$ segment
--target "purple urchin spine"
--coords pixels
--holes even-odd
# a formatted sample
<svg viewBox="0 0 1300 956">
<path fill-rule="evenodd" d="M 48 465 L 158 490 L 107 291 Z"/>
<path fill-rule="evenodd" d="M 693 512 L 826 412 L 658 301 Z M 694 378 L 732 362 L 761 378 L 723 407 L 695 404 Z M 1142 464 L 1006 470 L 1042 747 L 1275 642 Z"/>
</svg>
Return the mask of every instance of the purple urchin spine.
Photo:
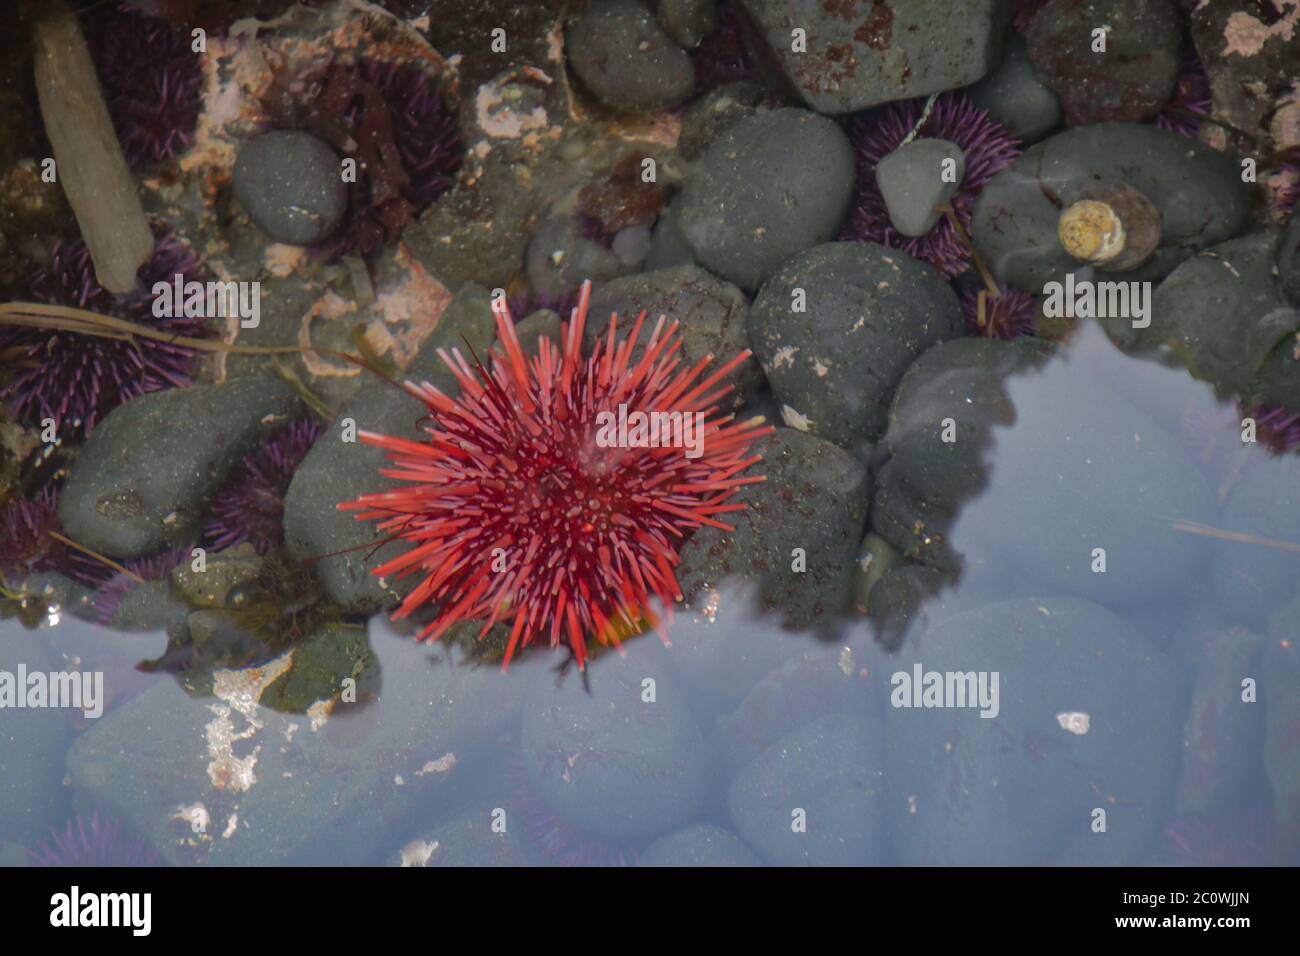
<svg viewBox="0 0 1300 956">
<path fill-rule="evenodd" d="M 191 554 L 191 545 L 181 545 L 152 556 L 125 561 L 122 566 L 131 574 L 116 572 L 99 588 L 92 601 L 98 623 L 108 625 L 119 609 L 124 598 L 141 585 L 137 577 L 146 582 L 163 580 Z"/>
<path fill-rule="evenodd" d="M 315 419 L 303 419 L 285 426 L 248 454 L 234 470 L 210 503 L 204 525 L 204 538 L 215 552 L 246 542 L 251 543 L 258 554 L 265 556 L 282 542 L 284 498 L 295 472 L 326 427 Z"/>
<path fill-rule="evenodd" d="M 170 160 L 192 145 L 202 99 L 203 71 L 199 56 L 192 50 L 190 37 L 161 19 L 147 16 L 123 4 L 87 13 L 86 28 L 93 60 L 104 90 L 106 101 L 126 159 L 133 170 L 154 162 Z"/>
<path fill-rule="evenodd" d="M 100 818 L 96 811 L 89 819 L 79 816 L 70 821 L 62 832 L 51 829 L 49 842 L 42 843 L 27 851 L 28 861 L 34 867 L 151 867 L 161 865 L 158 855 L 145 842 L 126 836 L 118 820 Z"/>
<path fill-rule="evenodd" d="M 965 156 L 965 175 L 951 204 L 962 229 L 970 235 L 973 206 L 984 185 L 1021 153 L 1020 143 L 960 91 L 938 95 L 927 118 L 925 114 L 927 99 L 919 98 L 890 104 L 858 117 L 849 126 L 850 139 L 857 152 L 857 193 L 840 239 L 875 243 L 900 249 L 932 265 L 948 279 L 969 269 L 969 249 L 946 215 L 926 234 L 912 239 L 896 232 L 890 221 L 887 208 L 876 181 L 875 170 L 878 162 L 913 136 L 943 139 L 960 146 Z"/>
<path fill-rule="evenodd" d="M 60 532 L 62 528 L 58 515 L 58 494 L 53 486 L 47 485 L 31 499 L 17 499 L 0 506 L 0 580 L 9 573 L 23 577 L 35 572 L 56 572 L 92 588 L 101 586 L 113 572 L 108 567 L 50 536 L 49 532 Z"/>
<path fill-rule="evenodd" d="M 138 395 L 189 384 L 196 350 L 176 343 L 146 339 L 116 339 L 65 331 L 17 326 L 0 326 L 0 351 L 15 350 L 19 370 L 0 391 L 0 399 L 9 402 L 14 419 L 29 425 L 38 425 L 52 418 L 60 435 L 88 435 L 105 412 Z M 156 282 L 203 280 L 199 257 L 174 237 L 156 234 L 155 252 L 139 270 L 136 290 L 122 295 L 111 294 L 98 283 L 86 244 L 79 240 L 55 244 L 51 264 L 31 277 L 20 297 L 36 303 L 70 306 L 125 319 L 179 336 L 204 337 L 210 334 L 203 318 L 179 316 L 154 317 L 152 288 Z"/>
<path fill-rule="evenodd" d="M 1153 121 L 1157 127 L 1173 131 L 1190 138 L 1197 138 L 1204 117 L 1210 114 L 1212 104 L 1210 86 L 1204 67 L 1194 51 L 1188 51 L 1184 56 L 1182 70 L 1173 99 L 1157 114 Z"/>
<path fill-rule="evenodd" d="M 986 295 L 983 321 L 981 325 L 979 313 L 979 288 L 963 290 L 961 297 L 962 312 L 967 325 L 973 335 L 994 339 L 1007 340 L 1035 334 L 1036 321 L 1041 312 L 1036 296 L 1016 288 L 1004 288 L 997 297 Z"/>
</svg>

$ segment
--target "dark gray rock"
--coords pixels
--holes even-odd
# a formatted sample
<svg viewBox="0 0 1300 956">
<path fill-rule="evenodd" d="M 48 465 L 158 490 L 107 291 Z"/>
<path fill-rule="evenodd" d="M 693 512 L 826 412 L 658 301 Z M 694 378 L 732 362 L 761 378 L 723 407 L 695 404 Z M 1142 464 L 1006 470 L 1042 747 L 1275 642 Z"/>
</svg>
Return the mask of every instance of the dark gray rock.
<svg viewBox="0 0 1300 956">
<path fill-rule="evenodd" d="M 920 565 L 903 565 L 888 572 L 871 591 L 870 617 L 876 622 L 881 641 L 886 647 L 896 648 L 902 645 L 910 632 L 924 625 L 927 605 L 947 589 L 954 587 L 957 579 L 936 569 Z"/>
<path fill-rule="evenodd" d="M 682 117 L 682 128 L 678 143 L 678 151 L 688 160 L 696 160 L 717 137 L 743 119 L 773 107 L 772 95 L 761 84 L 746 79 L 718 87 L 710 91 L 687 108 Z"/>
<path fill-rule="evenodd" d="M 703 527 L 682 546 L 678 578 L 689 607 L 701 614 L 725 582 L 738 580 L 756 587 L 759 605 L 790 626 L 806 630 L 835 630 L 848 607 L 856 558 L 870 495 L 870 480 L 864 465 L 837 446 L 792 429 L 778 428 L 775 434 L 756 443 L 754 451 L 764 457 L 760 467 L 766 481 L 745 487 L 736 499 L 748 505 L 745 511 L 727 515 L 734 533 Z M 734 608 L 720 608 L 710 614 L 711 624 L 736 612 Z M 806 570 L 796 571 L 794 549 L 802 549 Z"/>
<path fill-rule="evenodd" d="M 1151 328 L 1125 336 L 1123 329 L 1107 328 L 1123 345 L 1135 339 L 1140 347 L 1166 346 L 1195 375 L 1241 397 L 1248 407 L 1280 404 L 1300 412 L 1300 357 L 1292 346 L 1300 329 L 1300 310 L 1286 299 L 1275 272 L 1274 252 L 1279 236 L 1270 230 L 1222 243 L 1183 263 L 1154 291 Z"/>
<path fill-rule="evenodd" d="M 612 107 L 639 110 L 666 108 L 678 104 L 690 94 L 694 85 L 694 69 L 690 58 L 663 30 L 645 6 L 636 0 L 597 0 L 570 22 L 565 32 L 565 47 L 570 64 L 583 83 L 598 99 Z"/>
<path fill-rule="evenodd" d="M 520 269 L 530 238 L 532 199 L 529 193 L 519 187 L 516 178 L 499 173 L 471 186 L 458 183 L 426 210 L 417 223 L 405 229 L 401 237 L 414 257 L 447 288 L 457 292 L 467 283 L 480 283 L 490 288 L 504 287 Z"/>
<path fill-rule="evenodd" d="M 998 674 L 997 716 L 984 719 L 980 707 L 890 707 L 887 711 L 888 773 L 894 846 L 908 865 L 1118 864 L 1142 859 L 1162 825 L 1177 773 L 1182 707 L 1177 697 L 1178 677 L 1171 662 L 1121 619 L 1089 602 L 1064 598 L 1035 598 L 1002 602 L 940 620 L 894 657 L 898 671 L 911 676 L 916 663 L 925 671 Z M 1106 811 L 1106 833 L 1092 832 L 1094 808 Z"/>
<path fill-rule="evenodd" d="M 60 500 L 59 515 L 68 535 L 88 548 L 113 557 L 130 558 L 158 552 L 196 539 L 205 500 L 217 490 L 230 469 L 251 449 L 289 419 L 298 404 L 295 390 L 279 378 L 258 375 L 218 384 L 166 390 L 137 397 L 110 412 L 87 441 L 72 468 Z"/>
<path fill-rule="evenodd" d="M 756 867 L 764 864 L 733 832 L 714 825 L 697 825 L 676 832 L 655 841 L 639 856 L 638 865 L 644 867 Z"/>
<path fill-rule="evenodd" d="M 960 147 L 950 141 L 923 137 L 901 146 L 881 158 L 876 167 L 876 180 L 887 208 L 891 224 L 904 236 L 915 237 L 927 234 L 943 215 L 939 207 L 955 195 L 965 174 L 965 157 Z M 952 161 L 955 173 L 950 180 L 943 176 L 945 161 Z"/>
<path fill-rule="evenodd" d="M 1180 72 L 1182 33 L 1173 0 L 1051 0 L 1034 15 L 1026 32 L 1029 56 L 1061 99 L 1066 121 L 1072 126 L 1111 121 L 1140 121 L 1154 116 L 1173 96 Z M 1105 29 L 1105 53 L 1093 50 L 1095 29 Z"/>
<path fill-rule="evenodd" d="M 273 240 L 294 245 L 307 245 L 319 242 L 331 235 L 341 222 L 347 211 L 347 188 L 342 179 L 340 159 L 330 146 L 305 131 L 275 130 L 258 135 L 240 147 L 232 182 L 233 193 L 256 224 Z"/>
<path fill-rule="evenodd" d="M 763 33 L 764 40 L 808 105 L 822 113 L 851 113 L 878 104 L 967 86 L 983 76 L 997 64 L 1006 11 L 1000 0 L 968 0 L 957 5 L 946 0 L 909 0 L 908 4 L 857 0 L 818 4 L 792 4 L 785 0 L 745 0 L 743 5 Z M 806 52 L 793 50 L 792 29 L 806 30 Z"/>
<path fill-rule="evenodd" d="M 599 243 L 579 235 L 576 220 L 558 214 L 543 221 L 530 241 L 525 256 L 525 266 L 530 286 L 539 296 L 559 298 L 578 288 L 585 279 L 597 284 L 637 271 L 637 265 L 625 261 Z"/>
<path fill-rule="evenodd" d="M 681 324 L 683 366 L 691 366 L 711 354 L 716 368 L 749 348 L 746 326 L 748 303 L 740 290 L 697 267 L 689 265 L 615 279 L 594 288 L 584 338 L 585 353 L 589 355 L 599 342 L 607 338 L 610 314 L 617 313 L 619 320 L 619 340 L 626 338 L 642 309 L 647 313 L 640 339 L 642 346 L 633 352 L 634 359 L 639 358 L 660 316 L 667 316 L 665 328 L 675 320 Z M 756 393 L 763 383 L 762 371 L 752 358 L 734 372 L 728 380 L 736 386 L 733 398 L 737 406 Z"/>
<path fill-rule="evenodd" d="M 835 236 L 851 202 L 854 178 L 854 154 L 846 136 L 835 122 L 804 110 L 782 109 L 753 115 L 731 127 L 706 150 L 673 207 L 678 225 L 702 266 L 746 290 L 753 291 L 785 258 Z"/>
<path fill-rule="evenodd" d="M 450 867 L 515 867 L 536 865 L 519 835 L 520 827 L 507 826 L 505 832 L 494 832 L 490 807 L 467 811 L 431 829 L 423 836 L 406 844 L 395 857 L 384 861 L 403 866 Z"/>
<path fill-rule="evenodd" d="M 1300 554 L 1227 540 L 1215 542 L 1212 570 L 1213 586 L 1222 606 L 1234 619 L 1259 624 L 1291 598 L 1300 577 Z M 1293 454 L 1275 458 L 1260 452 L 1235 485 L 1224 505 L 1217 524 L 1234 532 L 1282 541 L 1300 541 L 1300 457 Z"/>
<path fill-rule="evenodd" d="M 1030 58 L 1024 38 L 1013 31 L 1007 35 L 1000 66 L 966 91 L 975 105 L 989 112 L 990 118 L 1003 125 L 1018 139 L 1026 143 L 1037 142 L 1060 125 L 1062 118 L 1061 100 L 1046 83 Z"/>
<path fill-rule="evenodd" d="M 790 259 L 764 284 L 750 312 L 749 338 L 783 411 L 785 422 L 861 454 L 864 444 L 882 437 L 894 389 L 911 363 L 930 346 L 964 333 L 957 297 L 936 271 L 905 253 L 874 244 L 843 242 L 818 246 Z M 806 312 L 791 311 L 798 306 L 798 289 L 806 296 Z"/>
<path fill-rule="evenodd" d="M 1133 281 L 1159 279 L 1198 250 L 1229 238 L 1245 228 L 1249 210 L 1249 192 L 1234 158 L 1171 131 L 1136 124 L 1103 123 L 1067 130 L 1031 147 L 989 182 L 975 205 L 973 224 L 974 241 L 981 256 L 1000 279 L 1025 290 L 1039 293 L 1048 281 L 1063 281 L 1066 272 L 1081 272 L 1083 267 L 1062 248 L 1058 236 L 1058 223 L 1062 210 L 1084 197 L 1085 190 L 1108 185 L 1126 185 L 1144 195 L 1161 214 L 1161 243 L 1149 260 L 1137 269 L 1105 278 Z"/>
<path fill-rule="evenodd" d="M 635 839 L 652 837 L 670 831 L 699 815 L 707 793 L 711 761 L 705 741 L 674 676 L 662 665 L 662 650 L 653 636 L 626 644 L 627 657 L 610 656 L 591 666 L 590 693 L 577 678 L 558 683 L 550 669 L 537 672 L 526 693 L 520 746 L 530 785 L 555 815 L 572 827 L 604 837 Z M 654 701 L 646 702 L 646 680 L 653 680 Z"/>
<path fill-rule="evenodd" d="M 659 0 L 657 14 L 659 23 L 678 45 L 686 49 L 693 49 L 718 28 L 717 0 Z"/>
<path fill-rule="evenodd" d="M 1291 304 L 1300 307 L 1300 216 L 1293 215 L 1291 222 L 1278 244 L 1276 260 L 1281 285 L 1284 293 Z"/>
<path fill-rule="evenodd" d="M 115 629 L 130 631 L 162 631 L 170 634 L 182 632 L 190 609 L 183 600 L 171 593 L 171 589 L 165 581 L 148 581 L 126 592 L 108 624 Z"/>
<path fill-rule="evenodd" d="M 883 863 L 887 842 L 885 819 L 888 812 L 882 729 L 878 720 L 860 715 L 835 713 L 814 719 L 759 755 L 735 777 L 727 796 L 732 824 L 747 843 L 772 865 L 853 866 Z M 806 829 L 797 832 L 795 814 L 802 810 Z"/>
<path fill-rule="evenodd" d="M 385 451 L 359 442 L 343 442 L 343 421 L 350 418 L 358 428 L 413 439 L 420 437 L 416 422 L 428 411 L 421 403 L 377 379 L 368 379 L 303 460 L 285 497 L 284 521 L 286 546 L 299 559 L 331 554 L 313 563 L 313 571 L 335 604 L 354 611 L 372 610 L 393 599 L 404 582 L 390 581 L 382 583 L 371 574 L 366 550 L 384 538 L 372 522 L 358 522 L 354 513 L 337 511 L 337 504 L 393 487 L 398 483 L 379 475 L 388 460 Z M 490 311 L 490 294 L 480 286 L 468 285 L 458 294 L 404 376 L 415 381 L 428 381 L 450 394 L 458 394 L 459 385 L 435 352 L 440 347 L 465 349 L 465 340 L 482 356 L 493 340 L 496 326 Z"/>
<path fill-rule="evenodd" d="M 644 265 L 645 271 L 653 271 L 681 266 L 695 266 L 694 254 L 677 224 L 671 209 L 666 209 L 660 216 L 653 229 L 650 246 Z"/>
</svg>

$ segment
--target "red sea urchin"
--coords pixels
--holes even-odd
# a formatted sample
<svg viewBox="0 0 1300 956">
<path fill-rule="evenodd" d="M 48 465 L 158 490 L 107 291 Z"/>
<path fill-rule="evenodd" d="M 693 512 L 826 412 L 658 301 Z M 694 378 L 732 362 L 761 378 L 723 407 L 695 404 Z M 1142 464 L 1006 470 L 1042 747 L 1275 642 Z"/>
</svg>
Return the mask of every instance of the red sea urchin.
<svg viewBox="0 0 1300 956">
<path fill-rule="evenodd" d="M 454 400 L 429 384 L 404 386 L 429 408 L 428 441 L 419 442 L 365 432 L 362 441 L 388 450 L 394 466 L 382 473 L 411 485 L 338 505 L 414 547 L 372 571 L 376 575 L 425 575 L 393 615 L 400 620 L 430 602 L 442 612 L 419 636 L 436 640 L 459 621 L 484 620 L 480 638 L 496 623 L 514 619 L 503 664 L 507 667 L 516 651 L 544 635 L 553 647 L 565 640 L 582 668 L 589 635 L 604 644 L 649 625 L 666 634 L 650 603 L 662 601 L 671 619 L 671 603 L 682 598 L 674 571 L 680 557 L 673 544 L 703 525 L 732 530 L 714 517 L 746 507 L 731 500 L 741 487 L 764 479 L 741 474 L 761 459 L 746 456 L 754 441 L 772 430 L 759 419 L 741 423 L 719 413 L 716 403 L 732 389 L 718 384 L 750 357 L 746 351 L 702 379 L 711 356 L 683 370 L 677 323 L 660 318 L 638 361 L 631 360 L 646 318 L 642 312 L 626 340 L 616 342 L 617 315 L 612 318 L 607 338 L 585 359 L 580 352 L 592 288 L 587 282 L 564 330 L 561 348 L 542 337 L 535 359 L 524 356 L 507 305 L 498 299 L 493 306 L 504 354 L 492 351 L 489 370 L 476 360 L 472 368 L 457 350 L 439 353 L 460 384 L 461 396 Z M 679 414 L 677 436 L 684 436 L 687 420 L 694 424 L 700 443 L 651 442 L 635 425 L 613 439 L 611 421 L 644 421 L 651 412 Z"/>
<path fill-rule="evenodd" d="M 959 146 L 965 155 L 965 175 L 951 204 L 958 220 L 969 235 L 973 206 L 984 185 L 1022 151 L 1019 144 L 1002 125 L 992 120 L 962 92 L 948 92 L 937 97 L 927 118 L 925 97 L 890 104 L 858 117 L 849 126 L 850 139 L 857 152 L 857 194 L 840 238 L 877 243 L 902 250 L 935 266 L 945 277 L 952 278 L 969 268 L 969 251 L 948 217 L 942 217 L 928 233 L 911 239 L 894 231 L 875 174 L 876 164 L 913 135 L 947 140 Z"/>
<path fill-rule="evenodd" d="M 258 554 L 265 556 L 282 541 L 284 498 L 295 472 L 323 431 L 325 426 L 313 419 L 301 419 L 279 430 L 246 456 L 234 470 L 210 503 L 204 527 L 205 539 L 213 550 L 222 550 L 250 541 Z"/>
<path fill-rule="evenodd" d="M 15 419 L 38 427 L 44 418 L 53 419 L 59 432 L 89 434 L 102 414 L 134 396 L 190 383 L 189 375 L 195 354 L 194 349 L 173 343 L 143 339 L 118 339 L 30 327 L 0 325 L 0 352 L 14 351 L 18 370 L 0 390 L 0 400 L 9 400 Z M 157 281 L 174 282 L 176 276 L 201 281 L 200 260 L 188 247 L 169 235 L 157 238 L 154 253 L 139 270 L 137 288 L 123 295 L 112 295 L 98 283 L 86 244 L 79 240 L 55 244 L 51 264 L 31 277 L 19 298 L 39 303 L 76 307 L 115 316 L 181 336 L 202 337 L 208 334 L 204 319 L 184 316 L 154 317 L 152 288 Z"/>
<path fill-rule="evenodd" d="M 200 109 L 204 73 L 198 56 L 192 48 L 190 36 L 161 20 L 120 5 L 97 9 L 87 14 L 86 29 L 94 63 L 104 89 L 106 101 L 126 159 L 133 169 L 172 158 L 191 145 Z"/>
</svg>

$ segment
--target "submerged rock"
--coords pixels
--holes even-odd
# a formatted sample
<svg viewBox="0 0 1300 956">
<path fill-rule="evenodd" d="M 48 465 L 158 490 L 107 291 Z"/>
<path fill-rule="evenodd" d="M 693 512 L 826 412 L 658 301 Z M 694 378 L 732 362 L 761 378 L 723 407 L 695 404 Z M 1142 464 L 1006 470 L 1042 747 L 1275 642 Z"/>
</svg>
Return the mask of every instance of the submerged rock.
<svg viewBox="0 0 1300 956">
<path fill-rule="evenodd" d="M 996 65 L 1005 20 L 1005 6 L 998 0 L 970 0 L 955 4 L 945 0 L 911 0 L 907 3 L 891 3 L 868 0 L 796 5 L 784 0 L 745 0 L 743 8 L 755 21 L 773 55 L 807 104 L 821 113 L 851 113 L 877 104 L 954 89 L 977 81 Z M 807 49 L 795 48 L 792 38 L 795 28 L 804 31 Z"/>
<path fill-rule="evenodd" d="M 169 390 L 140 396 L 111 411 L 87 441 L 71 470 L 59 502 L 59 517 L 69 536 L 90 549 L 118 558 L 135 558 L 197 539 L 204 503 L 219 487 L 230 469 L 258 444 L 289 419 L 297 405 L 297 395 L 285 381 L 267 376 L 251 376 L 224 383 Z"/>
<path fill-rule="evenodd" d="M 832 712 L 797 729 L 760 754 L 736 776 L 728 792 L 728 806 L 732 822 L 742 837 L 772 865 L 859 866 L 883 863 L 887 845 L 886 817 L 888 810 L 882 729 L 878 719 Z"/>
<path fill-rule="evenodd" d="M 1172 793 L 1178 764 L 1181 709 L 1176 696 L 1178 683 L 1172 663 L 1123 621 L 1094 603 L 1068 598 L 1010 600 L 946 618 L 931 626 L 896 657 L 898 670 L 911 679 L 918 663 L 924 673 L 986 675 L 986 692 L 998 677 L 993 707 L 959 706 L 955 696 L 944 706 L 891 706 L 887 712 L 889 812 L 901 861 L 910 865 L 1120 864 L 1141 859 L 1157 835 Z M 1095 832 L 1096 809 L 1105 810 L 1105 832 Z M 894 696 L 900 702 L 912 699 L 900 681 Z"/>
<path fill-rule="evenodd" d="M 750 313 L 749 339 L 782 408 L 786 424 L 837 443 L 856 454 L 883 435 L 893 391 L 911 363 L 929 347 L 962 334 L 964 329 L 957 297 L 936 271 L 903 252 L 868 243 L 843 242 L 820 245 L 788 260 L 763 286 Z"/>
<path fill-rule="evenodd" d="M 1048 86 L 1030 58 L 1025 41 L 1018 33 L 1008 33 L 1000 65 L 994 71 L 965 91 L 977 107 L 988 111 L 990 118 L 1006 127 L 1013 136 L 1025 143 L 1035 143 L 1060 125 L 1062 117 L 1061 103 L 1055 92 Z"/>
<path fill-rule="evenodd" d="M 336 230 L 347 212 L 347 189 L 342 176 L 340 159 L 330 146 L 308 133 L 295 130 L 274 130 L 261 134 L 241 146 L 233 174 L 232 186 L 234 194 L 256 224 L 274 241 L 303 246 L 321 242 Z"/>
<path fill-rule="evenodd" d="M 694 69 L 690 58 L 663 30 L 645 6 L 636 0 L 596 0 L 569 24 L 565 32 L 565 47 L 571 66 L 587 88 L 600 100 L 612 107 L 639 110 L 671 107 L 685 99 L 694 88 Z"/>
<path fill-rule="evenodd" d="M 1157 247 L 1146 262 L 1133 270 L 1103 278 L 1128 281 L 1159 279 L 1198 250 L 1229 238 L 1245 228 L 1251 198 L 1234 158 L 1168 130 L 1128 123 L 1100 123 L 1066 130 L 1030 148 L 990 181 L 975 205 L 972 234 L 979 253 L 998 278 L 1027 291 L 1040 292 L 1048 281 L 1063 281 L 1066 272 L 1082 272 L 1085 264 L 1068 253 L 1060 240 L 1059 223 L 1063 210 L 1105 188 L 1125 188 L 1143 195 L 1159 214 L 1160 235 Z"/>
<path fill-rule="evenodd" d="M 697 825 L 676 832 L 655 841 L 639 856 L 638 865 L 644 867 L 751 867 L 763 865 L 761 860 L 733 832 L 714 825 Z"/>
<path fill-rule="evenodd" d="M 781 109 L 748 117 L 726 130 L 705 152 L 672 209 L 678 226 L 703 267 L 751 292 L 787 257 L 835 236 L 851 202 L 854 177 L 854 152 L 842 129 L 832 121 L 805 110 Z"/>
<path fill-rule="evenodd" d="M 1066 120 L 1072 126 L 1111 121 L 1139 121 L 1153 117 L 1173 96 L 1180 72 L 1182 35 L 1174 2 L 1166 0 L 1049 0 L 1033 17 L 1026 32 L 1029 56 L 1061 99 Z M 1097 30 L 1104 31 L 1105 51 L 1097 51 Z"/>
</svg>

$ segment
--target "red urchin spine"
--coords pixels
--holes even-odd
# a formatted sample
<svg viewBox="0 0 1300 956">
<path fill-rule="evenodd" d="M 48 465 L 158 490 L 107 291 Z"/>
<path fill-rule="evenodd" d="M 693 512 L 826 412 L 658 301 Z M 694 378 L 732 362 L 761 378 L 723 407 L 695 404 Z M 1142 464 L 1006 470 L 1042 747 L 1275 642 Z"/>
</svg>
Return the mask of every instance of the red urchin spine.
<svg viewBox="0 0 1300 956">
<path fill-rule="evenodd" d="M 667 637 L 651 601 L 662 601 L 671 622 L 671 602 L 683 599 L 674 571 L 680 557 L 673 544 L 703 525 L 733 531 L 716 516 L 745 509 L 732 499 L 742 487 L 765 479 L 740 474 L 762 459 L 746 455 L 755 440 L 773 430 L 758 419 L 737 423 L 715 404 L 733 389 L 719 383 L 750 357 L 746 351 L 705 377 L 712 355 L 683 370 L 678 323 L 659 318 L 638 362 L 631 360 L 646 319 L 643 311 L 626 340 L 616 341 L 617 315 L 612 318 L 607 338 L 587 358 L 580 354 L 592 287 L 586 282 L 557 348 L 545 337 L 531 362 L 523 353 L 506 302 L 497 300 L 493 308 L 504 353 L 490 352 L 490 371 L 475 359 L 473 368 L 457 350 L 438 352 L 462 388 L 455 400 L 428 383 L 405 385 L 432 413 L 427 442 L 362 432 L 362 441 L 387 450 L 394 465 L 381 473 L 411 485 L 338 505 L 416 547 L 372 571 L 376 576 L 426 574 L 392 616 L 403 619 L 428 602 L 438 605 L 442 614 L 418 636 L 435 640 L 460 621 L 485 620 L 480 639 L 497 623 L 514 620 L 503 664 L 544 633 L 553 647 L 565 640 L 585 667 L 587 636 L 618 645 L 618 632 L 637 633 L 643 620 Z M 701 455 L 691 459 L 678 446 L 597 448 L 597 418 L 619 410 L 699 414 L 702 425 Z"/>
</svg>

